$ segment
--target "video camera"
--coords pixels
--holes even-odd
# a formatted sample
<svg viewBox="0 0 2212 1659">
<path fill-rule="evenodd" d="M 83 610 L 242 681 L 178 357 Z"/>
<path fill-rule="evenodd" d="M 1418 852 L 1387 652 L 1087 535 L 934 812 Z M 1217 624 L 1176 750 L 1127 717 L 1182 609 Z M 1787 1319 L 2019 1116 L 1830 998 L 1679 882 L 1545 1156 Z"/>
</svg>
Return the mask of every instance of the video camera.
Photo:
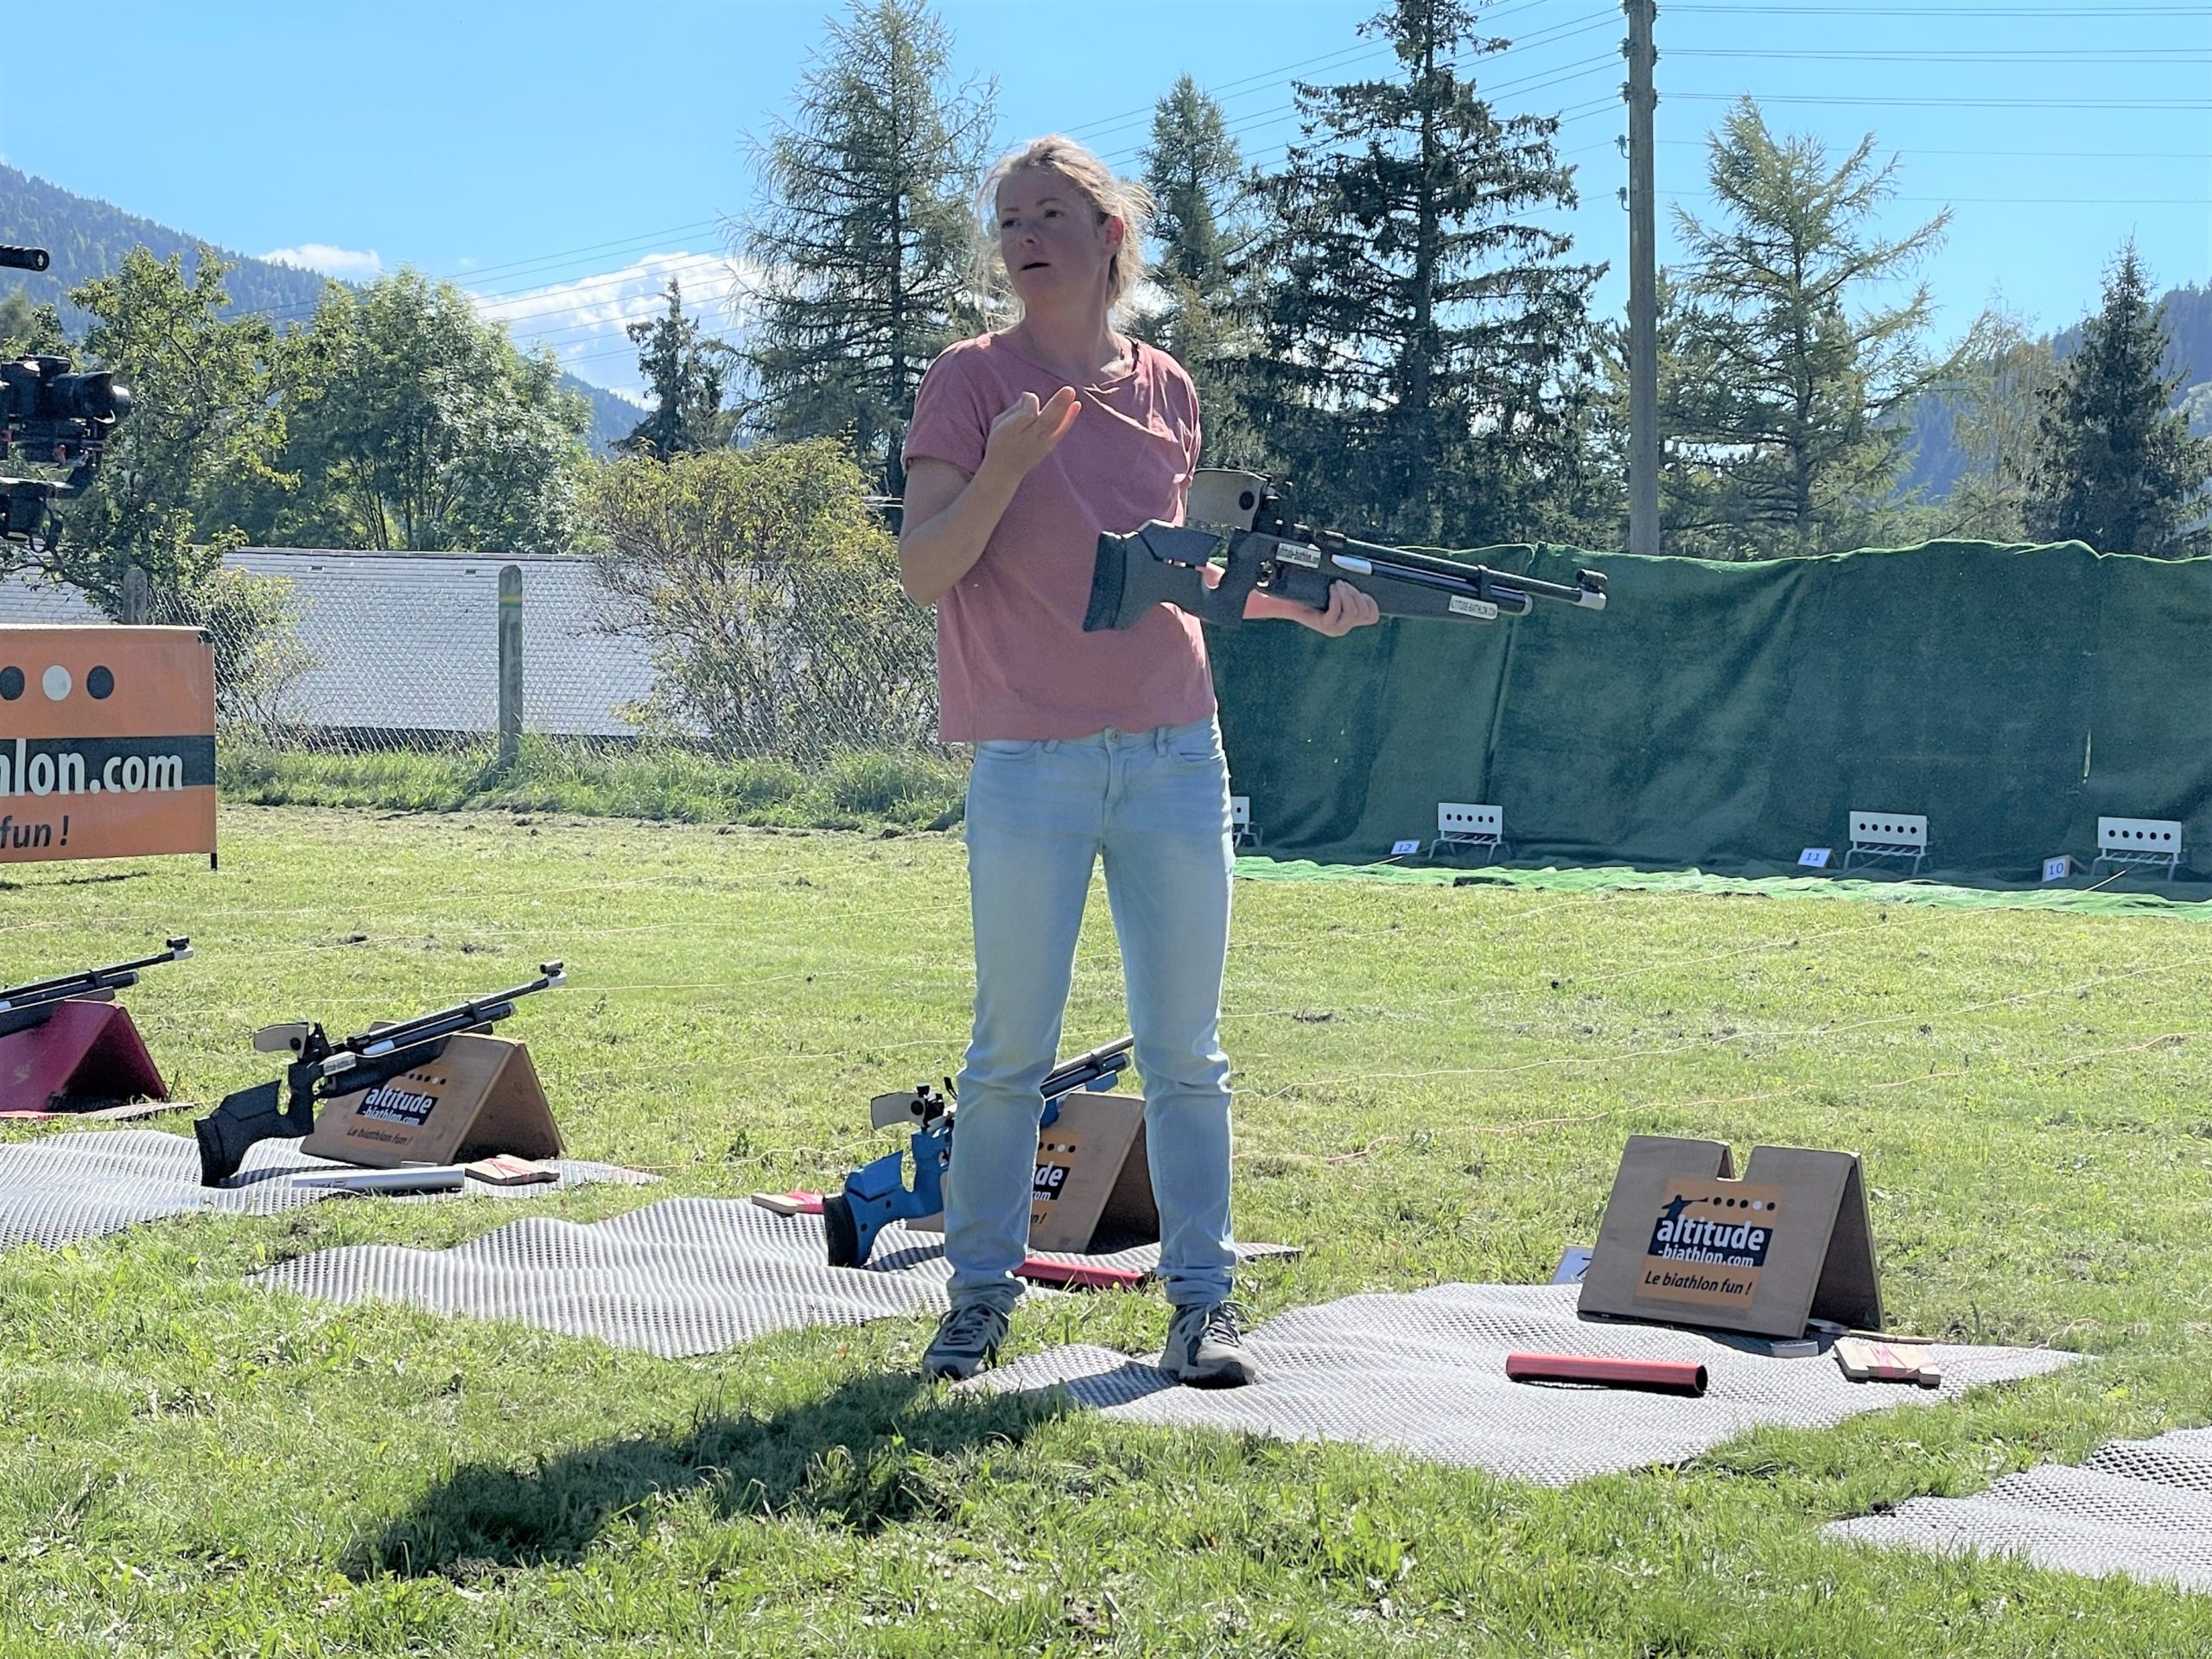
<svg viewBox="0 0 2212 1659">
<path fill-rule="evenodd" d="M 80 495 L 89 485 L 111 431 L 130 412 L 130 393 L 107 372 L 74 372 L 68 357 L 40 355 L 0 363 L 0 464 L 14 454 L 31 464 L 71 467 L 64 480 L 0 478 L 0 539 L 51 546 L 50 503 Z M 43 249 L 0 246 L 0 268 L 44 270 L 50 261 Z"/>
</svg>

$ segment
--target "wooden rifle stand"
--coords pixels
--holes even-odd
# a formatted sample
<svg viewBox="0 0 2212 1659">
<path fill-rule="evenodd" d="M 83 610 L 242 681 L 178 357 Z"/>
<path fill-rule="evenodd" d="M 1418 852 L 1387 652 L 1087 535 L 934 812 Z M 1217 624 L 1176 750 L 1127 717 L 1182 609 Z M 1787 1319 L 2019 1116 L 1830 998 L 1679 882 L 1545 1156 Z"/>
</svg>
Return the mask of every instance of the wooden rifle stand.
<svg viewBox="0 0 2212 1659">
<path fill-rule="evenodd" d="M 0 1037 L 0 1118 L 38 1119 L 57 1114 L 89 1111 L 143 1097 L 166 1103 L 169 1093 L 127 1010 L 113 1002 L 71 999 L 52 1005 L 52 1015 L 37 1025 Z"/>
</svg>

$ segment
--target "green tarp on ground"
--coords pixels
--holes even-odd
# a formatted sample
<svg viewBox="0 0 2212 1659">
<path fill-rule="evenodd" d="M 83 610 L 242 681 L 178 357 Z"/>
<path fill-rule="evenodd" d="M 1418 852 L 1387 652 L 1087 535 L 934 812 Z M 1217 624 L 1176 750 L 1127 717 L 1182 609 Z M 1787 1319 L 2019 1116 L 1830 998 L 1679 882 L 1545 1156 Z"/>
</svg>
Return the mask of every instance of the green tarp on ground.
<svg viewBox="0 0 2212 1659">
<path fill-rule="evenodd" d="M 2212 922 L 2206 884 L 2184 879 L 2171 883 L 2142 874 L 2077 879 L 2070 885 L 1960 885 L 1879 874 L 1872 876 L 1721 875 L 1694 870 L 1643 871 L 1620 866 L 1529 868 L 1492 864 L 1456 868 L 1449 862 L 1352 864 L 1245 855 L 1236 860 L 1235 875 L 1241 880 L 1267 882 L 1377 882 L 1390 885 L 1502 888 L 1599 895 L 1620 893 L 1673 894 L 1685 893 L 1787 899 L 1822 899 L 1966 909 L 2016 909 Z"/>
<path fill-rule="evenodd" d="M 1402 840 L 1433 836 L 1439 801 L 1499 804 L 1516 861 L 1769 873 L 1811 845 L 1845 849 L 1850 809 L 1927 815 L 1931 853 L 1922 874 L 1953 880 L 2033 880 L 2046 855 L 2094 855 L 2099 815 L 2183 820 L 2189 863 L 2212 864 L 2212 558 L 2173 563 L 2095 554 L 2087 548 L 1950 542 L 1804 560 L 1732 564 L 1520 545 L 1464 555 L 1497 568 L 1567 582 L 1583 565 L 1605 570 L 1611 593 L 1602 613 L 1541 603 L 1530 617 L 1491 626 L 1395 620 L 1335 640 L 1274 623 L 1210 632 L 1235 791 L 1248 797 L 1268 855 L 1368 863 Z"/>
</svg>

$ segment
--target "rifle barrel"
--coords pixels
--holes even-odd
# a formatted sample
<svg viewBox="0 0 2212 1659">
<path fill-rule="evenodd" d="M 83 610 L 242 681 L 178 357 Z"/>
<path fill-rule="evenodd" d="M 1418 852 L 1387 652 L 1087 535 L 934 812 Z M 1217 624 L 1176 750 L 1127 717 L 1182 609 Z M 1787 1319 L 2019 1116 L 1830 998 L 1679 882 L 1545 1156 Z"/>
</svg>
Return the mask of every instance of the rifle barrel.
<svg viewBox="0 0 2212 1659">
<path fill-rule="evenodd" d="M 124 988 L 137 983 L 138 970 L 162 963 L 188 957 L 192 954 L 188 938 L 171 938 L 162 953 L 0 990 L 0 1013 L 99 991 Z"/>
<path fill-rule="evenodd" d="M 1121 1070 L 1128 1063 L 1112 1064 L 1133 1048 L 1133 1033 L 1089 1052 L 1056 1067 L 1044 1080 L 1040 1091 L 1047 1100 L 1066 1093 L 1100 1076 Z"/>
<path fill-rule="evenodd" d="M 334 1060 L 341 1053 L 359 1058 L 380 1056 L 404 1046 L 467 1030 L 474 1026 L 494 1022 L 512 1015 L 513 1001 L 519 997 L 559 986 L 566 982 L 561 963 L 543 963 L 542 976 L 535 981 L 346 1039 L 334 1046 Z"/>
<path fill-rule="evenodd" d="M 1410 571 L 1468 582 L 1484 577 L 1514 589 L 1546 597 L 1580 602 L 1588 589 L 1581 586 L 1565 584 L 1480 565 L 1464 563 L 1438 556 L 1381 544 L 1370 543 L 1325 533 L 1305 543 L 1332 556 L 1339 552 L 1370 563 L 1382 575 L 1403 575 Z"/>
</svg>

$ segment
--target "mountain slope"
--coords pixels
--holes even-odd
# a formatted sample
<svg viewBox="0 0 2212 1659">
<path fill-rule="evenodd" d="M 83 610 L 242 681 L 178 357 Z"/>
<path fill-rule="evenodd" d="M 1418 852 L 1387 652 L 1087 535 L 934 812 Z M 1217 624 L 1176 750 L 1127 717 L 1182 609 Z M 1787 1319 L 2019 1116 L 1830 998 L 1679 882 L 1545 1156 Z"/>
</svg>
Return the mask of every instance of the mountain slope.
<svg viewBox="0 0 2212 1659">
<path fill-rule="evenodd" d="M 73 335 L 82 331 L 86 319 L 66 302 L 70 288 L 114 271 L 131 248 L 144 245 L 157 259 L 181 254 L 187 273 L 194 269 L 203 240 L 99 200 L 77 194 L 46 181 L 0 164 L 0 243 L 47 248 L 53 262 L 46 273 L 0 270 L 0 292 L 18 289 L 34 301 L 58 305 Z M 309 316 L 328 279 L 318 274 L 217 247 L 216 251 L 232 268 L 224 280 L 235 309 L 263 313 L 282 326 Z M 563 385 L 588 397 L 593 416 L 587 439 L 598 454 L 636 428 L 643 412 L 618 395 L 564 373 Z"/>
<path fill-rule="evenodd" d="M 2179 372 L 2182 383 L 2174 404 L 2187 412 L 2192 431 L 2199 436 L 2212 435 L 2212 286 L 2185 285 L 2171 289 L 2159 300 L 2170 340 L 2163 366 L 2168 373 Z M 1937 390 L 1921 396 L 1906 409 L 1904 417 L 1910 429 L 1910 465 L 1899 493 L 1922 490 L 1931 501 L 1945 498 L 1965 471 L 1966 458 L 1953 440 L 1954 403 L 1948 393 Z M 2078 322 L 2050 337 L 2057 357 L 2069 355 L 2080 343 L 2083 326 Z"/>
</svg>

